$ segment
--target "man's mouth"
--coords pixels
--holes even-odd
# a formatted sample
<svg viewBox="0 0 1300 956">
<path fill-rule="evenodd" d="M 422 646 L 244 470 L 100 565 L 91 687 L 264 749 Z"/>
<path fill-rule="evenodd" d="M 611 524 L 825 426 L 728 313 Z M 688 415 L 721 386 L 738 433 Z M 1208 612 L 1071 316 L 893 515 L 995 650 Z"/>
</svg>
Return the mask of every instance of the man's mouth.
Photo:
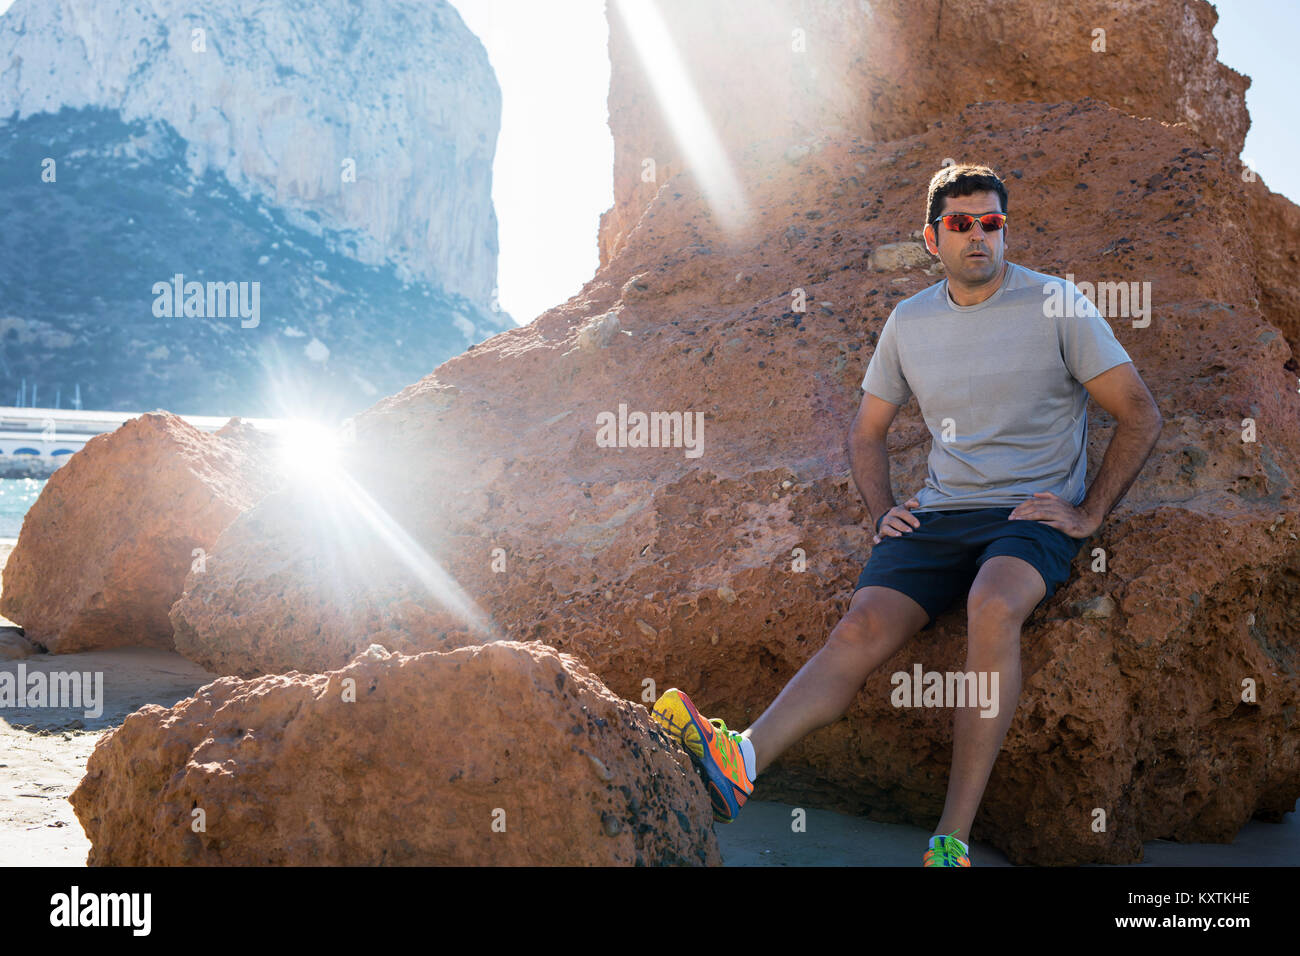
<svg viewBox="0 0 1300 956">
<path fill-rule="evenodd" d="M 987 258 L 987 254 L 980 252 L 974 252 L 972 253 L 968 253 L 968 257 L 982 257 Z"/>
</svg>

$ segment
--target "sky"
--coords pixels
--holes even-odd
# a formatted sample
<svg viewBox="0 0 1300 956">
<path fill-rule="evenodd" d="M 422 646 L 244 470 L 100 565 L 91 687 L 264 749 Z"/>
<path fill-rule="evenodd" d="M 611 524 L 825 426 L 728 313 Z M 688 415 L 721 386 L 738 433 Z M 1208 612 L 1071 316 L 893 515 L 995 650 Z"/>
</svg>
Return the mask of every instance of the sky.
<svg viewBox="0 0 1300 956">
<path fill-rule="evenodd" d="M 613 205 L 613 143 L 608 124 L 607 99 L 610 75 L 605 0 L 450 0 L 472 32 L 482 41 L 502 91 L 502 125 L 494 164 L 493 197 L 499 225 L 498 300 L 520 325 L 575 295 L 598 268 L 597 235 L 600 215 Z"/>
<path fill-rule="evenodd" d="M 499 303 L 522 325 L 576 293 L 596 271 L 599 216 L 612 205 L 613 146 L 607 123 L 609 69 L 604 0 L 449 0 L 485 47 L 503 93 L 502 125 L 494 164 L 493 197 L 499 223 Z M 1253 121 L 1242 154 L 1269 187 L 1300 204 L 1300 185 L 1293 173 L 1300 146 L 1290 48 L 1300 31 L 1300 0 L 1218 0 L 1219 21 L 1215 28 L 1220 61 L 1253 79 L 1246 101 Z M 0 0 L 1 14 L 13 0 Z"/>
</svg>

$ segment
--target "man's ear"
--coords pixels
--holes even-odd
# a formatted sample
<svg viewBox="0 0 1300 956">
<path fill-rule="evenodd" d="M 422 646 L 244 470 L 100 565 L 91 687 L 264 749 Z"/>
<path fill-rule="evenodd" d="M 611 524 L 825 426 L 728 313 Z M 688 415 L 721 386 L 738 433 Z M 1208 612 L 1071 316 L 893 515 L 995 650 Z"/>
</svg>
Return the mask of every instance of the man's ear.
<svg viewBox="0 0 1300 956">
<path fill-rule="evenodd" d="M 938 256 L 937 239 L 937 232 L 932 224 L 927 224 L 924 229 L 923 233 L 925 240 L 927 250 L 934 255 Z"/>
</svg>

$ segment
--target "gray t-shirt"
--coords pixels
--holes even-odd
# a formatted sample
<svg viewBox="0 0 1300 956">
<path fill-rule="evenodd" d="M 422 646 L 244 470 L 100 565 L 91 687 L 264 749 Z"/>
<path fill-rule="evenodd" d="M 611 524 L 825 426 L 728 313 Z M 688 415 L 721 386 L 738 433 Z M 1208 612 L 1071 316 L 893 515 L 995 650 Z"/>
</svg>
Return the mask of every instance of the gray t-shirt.
<svg viewBox="0 0 1300 956">
<path fill-rule="evenodd" d="M 1088 391 L 1080 384 L 1131 359 L 1095 306 L 1069 281 L 1008 263 L 1003 283 L 993 296 L 974 306 L 958 306 L 949 298 L 947 279 L 897 304 L 883 327 L 862 384 L 863 390 L 899 406 L 915 395 L 933 439 L 926 485 L 916 493 L 918 512 L 1015 506 L 1039 491 L 1050 491 L 1077 506 L 1085 496 Z"/>
</svg>

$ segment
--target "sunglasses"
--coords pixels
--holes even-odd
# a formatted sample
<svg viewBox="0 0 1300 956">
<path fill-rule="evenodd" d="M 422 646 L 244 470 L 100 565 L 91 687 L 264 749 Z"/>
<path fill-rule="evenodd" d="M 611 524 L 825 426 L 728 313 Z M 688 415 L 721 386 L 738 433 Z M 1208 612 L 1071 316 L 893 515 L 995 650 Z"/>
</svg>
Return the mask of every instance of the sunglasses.
<svg viewBox="0 0 1300 956">
<path fill-rule="evenodd" d="M 995 232 L 1004 229 L 1008 215 L 1001 213 L 989 213 L 977 217 L 969 214 L 953 213 L 936 218 L 934 222 L 943 222 L 947 230 L 962 233 L 969 232 L 977 220 L 980 224 L 983 232 Z"/>
</svg>

